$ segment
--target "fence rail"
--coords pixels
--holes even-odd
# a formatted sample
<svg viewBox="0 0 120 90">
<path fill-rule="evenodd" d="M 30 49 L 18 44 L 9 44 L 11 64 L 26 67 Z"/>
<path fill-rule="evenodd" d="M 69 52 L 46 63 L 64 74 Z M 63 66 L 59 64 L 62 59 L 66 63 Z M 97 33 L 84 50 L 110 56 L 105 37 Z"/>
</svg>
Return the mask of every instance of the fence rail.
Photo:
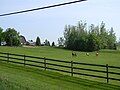
<svg viewBox="0 0 120 90">
<path fill-rule="evenodd" d="M 0 52 L 0 61 L 4 61 L 9 63 L 9 62 L 17 64 L 21 64 L 25 66 L 30 66 L 42 68 L 46 70 L 52 70 L 62 72 L 68 73 L 72 76 L 76 75 L 80 75 L 92 77 L 101 78 L 106 79 L 106 81 L 108 84 L 110 79 L 111 80 L 120 81 L 120 73 L 118 72 L 109 71 L 109 69 L 119 69 L 120 71 L 120 67 L 114 66 L 109 66 L 108 64 L 104 65 L 94 64 L 83 63 L 71 61 L 56 60 L 54 59 L 44 58 L 46 57 L 42 58 L 42 57 L 31 56 L 19 54 L 6 53 Z M 96 75 L 90 74 L 77 71 L 77 72 L 74 70 L 92 71 L 91 72 L 101 73 L 105 74 L 104 76 L 98 75 L 100 74 Z M 79 67 L 75 66 L 78 65 L 91 66 L 95 68 L 98 67 L 100 67 L 104 69 L 105 70 L 99 70 L 87 68 Z M 119 75 L 119 78 L 110 77 L 109 73 L 110 74 L 115 75 Z M 35 59 L 40 59 L 36 61 L 35 60 Z M 68 65 L 63 65 L 65 64 L 70 64 Z M 62 63 L 62 65 L 58 64 L 61 63 Z M 60 66 L 62 69 L 59 68 Z M 40 64 L 42 65 L 37 65 Z M 54 67 L 49 67 L 52 66 Z M 59 67 L 57 68 L 55 67 Z M 30 60 L 31 59 L 33 60 Z M 48 62 L 49 61 L 51 62 Z"/>
</svg>

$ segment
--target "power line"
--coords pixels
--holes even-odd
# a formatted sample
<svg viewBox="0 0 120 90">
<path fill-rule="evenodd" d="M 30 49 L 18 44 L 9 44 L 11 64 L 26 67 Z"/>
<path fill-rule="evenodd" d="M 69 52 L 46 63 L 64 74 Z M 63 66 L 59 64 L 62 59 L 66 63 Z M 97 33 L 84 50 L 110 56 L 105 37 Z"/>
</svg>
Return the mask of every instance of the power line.
<svg viewBox="0 0 120 90">
<path fill-rule="evenodd" d="M 64 3 L 53 5 L 43 7 L 31 9 L 19 11 L 9 13 L 3 14 L 0 15 L 1 16 L 6 16 L 10 15 L 23 13 L 28 12 L 39 10 L 50 8 L 55 7 L 66 5 L 80 2 L 85 1 L 87 0 L 76 0 L 78 1 L 73 1 L 65 3 Z"/>
</svg>

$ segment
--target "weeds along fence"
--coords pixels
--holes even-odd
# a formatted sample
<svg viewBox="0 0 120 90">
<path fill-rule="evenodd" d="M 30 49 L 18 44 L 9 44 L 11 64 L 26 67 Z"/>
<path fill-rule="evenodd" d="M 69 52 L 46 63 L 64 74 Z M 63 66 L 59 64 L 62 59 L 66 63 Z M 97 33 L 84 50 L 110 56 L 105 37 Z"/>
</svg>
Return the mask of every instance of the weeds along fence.
<svg viewBox="0 0 120 90">
<path fill-rule="evenodd" d="M 66 61 L 51 59 L 47 58 L 43 58 L 34 56 L 22 55 L 18 54 L 6 53 L 0 52 L 0 61 L 4 61 L 8 63 L 12 63 L 19 64 L 26 66 L 31 66 L 41 68 L 45 70 L 51 70 L 67 73 L 71 75 L 72 76 L 74 76 L 79 75 L 92 77 L 105 79 L 107 84 L 108 82 L 109 84 L 109 80 L 111 80 L 120 81 L 120 75 L 119 70 L 120 72 L 120 67 L 114 66 L 109 66 L 108 64 L 104 65 L 94 64 L 83 63 L 71 61 Z"/>
</svg>

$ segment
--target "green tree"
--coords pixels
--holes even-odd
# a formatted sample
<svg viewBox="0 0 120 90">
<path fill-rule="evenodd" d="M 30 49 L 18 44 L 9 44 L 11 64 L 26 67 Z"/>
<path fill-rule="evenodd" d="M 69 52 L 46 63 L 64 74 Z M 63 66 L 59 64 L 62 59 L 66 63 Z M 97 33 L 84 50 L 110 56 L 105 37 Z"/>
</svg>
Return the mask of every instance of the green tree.
<svg viewBox="0 0 120 90">
<path fill-rule="evenodd" d="M 61 47 L 65 46 L 64 45 L 64 39 L 65 38 L 62 37 L 58 38 L 58 45 Z"/>
<path fill-rule="evenodd" d="M 120 47 L 120 39 L 119 37 L 118 43 L 118 47 Z"/>
<path fill-rule="evenodd" d="M 108 48 L 111 49 L 116 49 L 116 44 L 115 46 L 116 41 L 116 37 L 112 26 L 111 28 L 108 35 L 108 42 L 107 42 L 108 44 Z"/>
<path fill-rule="evenodd" d="M 46 39 L 44 43 L 46 47 L 47 46 L 50 46 L 50 42 Z"/>
<path fill-rule="evenodd" d="M 40 38 L 38 36 L 36 39 L 36 46 L 40 46 L 41 45 Z"/>
<path fill-rule="evenodd" d="M 3 38 L 2 33 L 3 35 L 3 30 L 0 26 L 0 45 L 1 47 L 1 43 Z"/>
<path fill-rule="evenodd" d="M 4 33 L 4 38 L 7 44 L 7 46 L 19 46 L 20 44 L 20 37 L 18 32 L 13 28 L 7 28 L 5 32 Z"/>
<path fill-rule="evenodd" d="M 109 48 L 110 49 L 115 49 L 116 47 L 116 43 L 115 45 L 116 39 L 116 38 L 115 34 L 113 30 L 113 28 L 110 28 L 112 29 L 108 32 L 105 26 L 105 24 L 103 21 L 100 25 L 96 26 L 93 24 L 90 25 L 87 31 L 87 23 L 80 21 L 76 26 L 70 25 L 66 26 L 68 25 L 65 26 L 64 35 L 64 44 L 65 48 L 73 50 L 86 51 L 94 51 L 96 50 Z M 59 37 L 58 42 L 60 46 L 61 44 L 62 39 L 60 39 Z"/>
<path fill-rule="evenodd" d="M 52 47 L 56 46 L 55 45 L 54 41 L 53 43 L 52 41 Z"/>
<path fill-rule="evenodd" d="M 68 25 L 68 27 L 66 24 L 64 34 L 65 42 L 65 46 L 67 49 L 76 50 L 86 50 L 87 32 L 86 27 L 87 23 L 83 23 L 81 20 L 80 22 L 78 22 L 77 26 L 73 26 L 72 24 L 72 26 Z"/>
<path fill-rule="evenodd" d="M 106 49 L 107 48 L 108 36 L 108 32 L 106 30 L 105 24 L 102 20 L 102 22 L 100 26 L 100 36 L 99 34 L 100 40 L 100 48 L 102 49 Z"/>
<path fill-rule="evenodd" d="M 89 29 L 89 34 L 87 35 L 88 37 L 87 46 L 88 46 L 87 50 L 90 51 L 94 51 L 99 50 L 100 44 L 99 31 L 99 26 L 96 26 L 92 24 L 91 25 Z"/>
</svg>

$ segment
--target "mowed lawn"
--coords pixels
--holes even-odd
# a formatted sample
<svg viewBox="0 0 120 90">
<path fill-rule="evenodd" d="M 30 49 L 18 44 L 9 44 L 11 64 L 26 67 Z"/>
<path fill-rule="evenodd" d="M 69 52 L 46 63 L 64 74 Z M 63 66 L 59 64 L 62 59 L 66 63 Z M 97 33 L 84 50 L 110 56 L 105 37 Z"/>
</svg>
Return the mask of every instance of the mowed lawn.
<svg viewBox="0 0 120 90">
<path fill-rule="evenodd" d="M 20 66 L 14 64 L 0 63 L 0 90 L 120 90 L 120 86 L 114 85 L 103 83 L 91 81 L 83 79 L 78 78 L 76 77 L 72 77 L 49 71 L 46 71 L 38 69 L 28 67 Z"/>
<path fill-rule="evenodd" d="M 71 53 L 73 52 L 70 50 L 60 49 L 52 47 L 40 46 L 42 47 L 5 47 L 1 46 L 0 48 L 0 52 L 6 52 L 18 54 L 32 55 L 33 56 L 44 57 L 54 59 L 56 59 L 68 61 L 75 61 L 80 62 L 91 63 L 98 64 L 102 64 L 106 65 L 105 64 L 117 66 L 120 66 L 120 51 L 116 50 L 102 50 L 99 52 L 99 56 L 96 56 L 96 52 L 89 52 L 90 55 L 88 56 L 87 57 L 86 52 L 82 52 L 76 51 L 77 55 L 77 57 L 72 57 Z"/>
</svg>

